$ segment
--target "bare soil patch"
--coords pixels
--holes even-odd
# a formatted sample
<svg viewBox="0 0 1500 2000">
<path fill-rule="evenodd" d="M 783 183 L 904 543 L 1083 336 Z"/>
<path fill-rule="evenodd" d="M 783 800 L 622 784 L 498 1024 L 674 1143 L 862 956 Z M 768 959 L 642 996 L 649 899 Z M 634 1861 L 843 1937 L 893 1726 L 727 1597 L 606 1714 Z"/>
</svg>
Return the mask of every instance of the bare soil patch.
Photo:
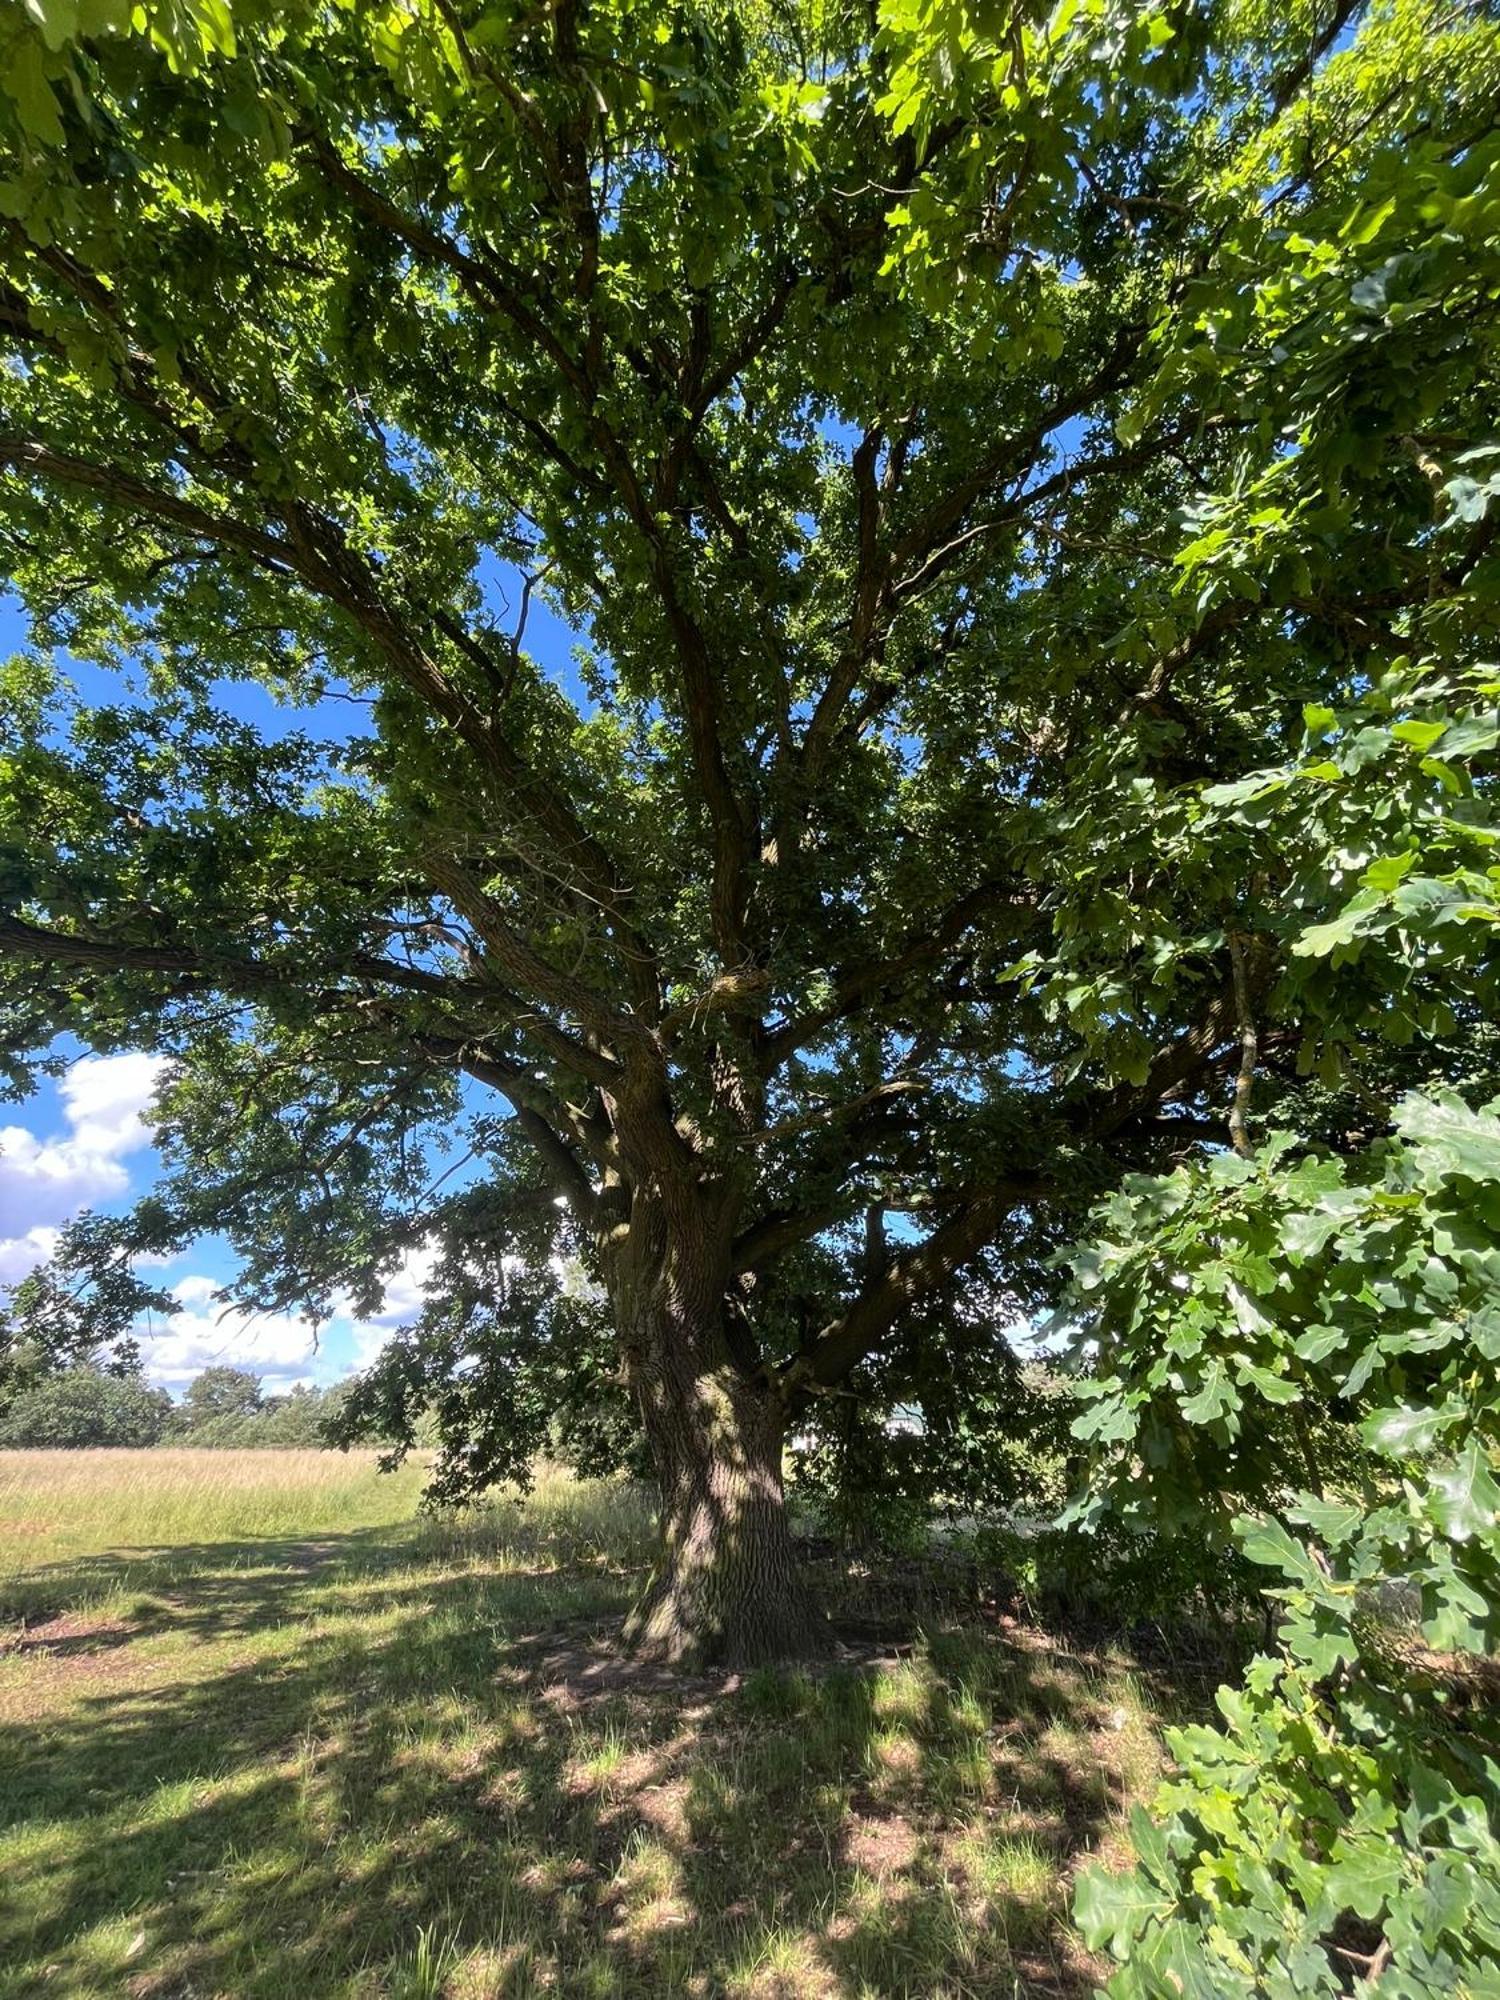
<svg viewBox="0 0 1500 2000">
<path fill-rule="evenodd" d="M 549 1704 L 567 1712 L 618 1697 L 669 1696 L 675 1704 L 714 1700 L 740 1692 L 748 1676 L 745 1669 L 722 1669 L 695 1674 L 633 1657 L 621 1649 L 616 1628 L 591 1625 L 568 1632 L 561 1626 L 548 1635 L 535 1635 L 517 1643 L 524 1679 Z M 895 1666 L 914 1653 L 909 1639 L 858 1630 L 839 1637 L 823 1656 L 767 1664 L 817 1680 L 835 1672 L 874 1671 Z"/>
<path fill-rule="evenodd" d="M 119 1618 L 58 1615 L 39 1623 L 21 1627 L 0 1637 L 0 1656 L 13 1655 L 27 1657 L 42 1653 L 63 1656 L 103 1651 L 126 1642 L 136 1629 L 127 1621 Z"/>
</svg>

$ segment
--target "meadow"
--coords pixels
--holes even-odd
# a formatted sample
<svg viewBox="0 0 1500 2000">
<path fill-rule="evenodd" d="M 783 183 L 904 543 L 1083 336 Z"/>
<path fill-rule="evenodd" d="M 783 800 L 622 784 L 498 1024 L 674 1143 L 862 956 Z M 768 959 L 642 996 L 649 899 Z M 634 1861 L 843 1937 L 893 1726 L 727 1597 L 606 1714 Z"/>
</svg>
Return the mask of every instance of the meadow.
<svg viewBox="0 0 1500 2000">
<path fill-rule="evenodd" d="M 1153 1710 L 1173 1697 L 1116 1655 L 1072 1651 L 1032 1629 L 932 1615 L 815 1670 L 676 1680 L 622 1663 L 609 1635 L 649 1561 L 651 1515 L 638 1490 L 543 1472 L 532 1495 L 440 1519 L 419 1514 L 420 1470 L 381 1476 L 372 1458 L 317 1453 L 156 1451 L 0 1453 L 0 2000 L 39 1995 L 490 2000 L 490 1996 L 759 1996 L 779 2000 L 1085 1995 L 1101 1974 L 1066 1922 L 1070 1877 L 1085 1856 L 1123 1851 L 1123 1815 L 1153 1788 L 1162 1761 Z"/>
</svg>

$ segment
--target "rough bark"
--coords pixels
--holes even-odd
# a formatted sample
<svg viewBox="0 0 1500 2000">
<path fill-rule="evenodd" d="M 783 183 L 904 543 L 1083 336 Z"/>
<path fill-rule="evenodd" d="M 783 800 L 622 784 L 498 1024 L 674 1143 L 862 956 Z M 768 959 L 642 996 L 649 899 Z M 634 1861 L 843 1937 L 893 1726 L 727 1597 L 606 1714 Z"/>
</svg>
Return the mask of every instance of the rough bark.
<svg viewBox="0 0 1500 2000">
<path fill-rule="evenodd" d="M 801 1578 L 789 1529 L 782 1478 L 783 1416 L 765 1384 L 745 1375 L 729 1357 L 718 1327 L 685 1328 L 679 1315 L 659 1307 L 636 1311 L 625 1342 L 627 1361 L 660 1484 L 660 1547 L 656 1568 L 626 1622 L 625 1641 L 637 1654 L 686 1667 L 739 1666 L 815 1654 L 827 1648 L 826 1628 Z"/>
</svg>

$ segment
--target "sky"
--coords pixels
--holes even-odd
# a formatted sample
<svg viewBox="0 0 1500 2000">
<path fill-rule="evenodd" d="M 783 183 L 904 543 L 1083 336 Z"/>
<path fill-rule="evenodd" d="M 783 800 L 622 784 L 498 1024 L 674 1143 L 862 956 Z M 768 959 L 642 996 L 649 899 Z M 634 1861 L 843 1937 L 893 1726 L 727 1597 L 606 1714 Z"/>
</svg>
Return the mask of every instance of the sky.
<svg viewBox="0 0 1500 2000">
<path fill-rule="evenodd" d="M 146 1117 L 160 1065 L 150 1054 L 134 1052 L 107 1056 L 82 1055 L 0 1123 L 0 1286 L 14 1283 L 48 1256 L 62 1226 L 85 1209 L 117 1212 L 150 1189 L 160 1170 Z M 391 1332 L 419 1309 L 431 1255 L 415 1252 L 393 1276 L 378 1316 L 362 1320 L 345 1308 L 319 1329 L 306 1317 L 227 1310 L 218 1294 L 234 1273 L 234 1258 L 216 1239 L 202 1239 L 180 1256 L 156 1263 L 148 1275 L 175 1296 L 177 1310 L 140 1328 L 143 1364 L 149 1379 L 178 1394 L 205 1366 L 230 1363 L 261 1375 L 267 1393 L 284 1393 L 296 1384 L 330 1384 L 369 1362 Z"/>
<path fill-rule="evenodd" d="M 56 1047 L 68 1067 L 20 1104 L 0 1104 L 0 1291 L 47 1259 L 64 1225 L 84 1211 L 121 1212 L 150 1190 L 162 1171 L 147 1118 L 160 1064 L 144 1051 L 97 1056 L 70 1042 Z M 391 1332 L 420 1310 L 431 1254 L 411 1253 L 387 1286 L 382 1309 L 373 1320 L 342 1310 L 319 1327 L 303 1316 L 243 1312 L 225 1304 L 222 1291 L 233 1282 L 237 1262 L 226 1243 L 207 1237 L 148 1273 L 177 1300 L 177 1311 L 138 1330 L 147 1377 L 177 1395 L 206 1366 L 229 1364 L 260 1375 L 266 1394 L 280 1394 L 299 1384 L 328 1385 L 367 1365 Z M 526 628 L 526 649 L 577 698 L 582 692 L 572 652 L 583 637 L 534 601 Z M 250 687 L 225 690 L 225 706 L 274 734 L 308 721 L 306 714 L 277 708 L 261 689 Z M 23 646 L 27 630 L 19 607 L 0 590 L 0 659 Z M 99 670 L 68 661 L 85 698 L 119 697 L 119 683 Z M 325 735 L 348 731 L 348 708 L 328 703 L 314 720 Z M 519 589 L 498 573 L 485 579 L 496 594 L 496 611 L 508 626 L 502 591 L 514 607 Z"/>
</svg>

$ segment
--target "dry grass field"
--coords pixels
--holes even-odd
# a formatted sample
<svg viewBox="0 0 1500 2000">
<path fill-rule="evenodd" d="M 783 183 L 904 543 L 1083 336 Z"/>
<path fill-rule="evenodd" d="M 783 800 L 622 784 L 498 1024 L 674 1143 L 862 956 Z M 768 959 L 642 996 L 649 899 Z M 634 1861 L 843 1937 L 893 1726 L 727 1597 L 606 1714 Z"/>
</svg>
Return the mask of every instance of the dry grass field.
<svg viewBox="0 0 1500 2000">
<path fill-rule="evenodd" d="M 420 1473 L 380 1476 L 372 1460 L 311 1452 L 0 1453 L 0 1996 L 422 2000 L 554 1995 L 969 2000 L 1087 1994 L 1097 1975 L 1065 1921 L 1070 1876 L 1081 1857 L 1118 1843 L 1123 1812 L 1153 1786 L 1160 1753 L 1140 1681 L 1119 1660 L 1072 1655 L 1035 1633 L 930 1622 L 902 1644 L 854 1649 L 832 1670 L 673 1682 L 629 1669 L 607 1641 L 648 1560 L 650 1520 L 633 1489 L 543 1475 L 533 1496 L 440 1522 L 417 1515 Z"/>
</svg>

